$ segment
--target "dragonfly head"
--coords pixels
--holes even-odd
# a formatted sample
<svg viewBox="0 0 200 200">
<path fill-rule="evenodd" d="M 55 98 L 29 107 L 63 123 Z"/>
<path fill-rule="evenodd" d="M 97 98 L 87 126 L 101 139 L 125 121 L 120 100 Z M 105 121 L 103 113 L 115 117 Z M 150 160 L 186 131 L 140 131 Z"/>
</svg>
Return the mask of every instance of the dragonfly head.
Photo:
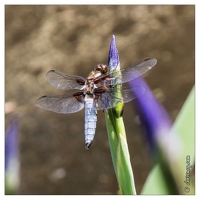
<svg viewBox="0 0 200 200">
<path fill-rule="evenodd" d="M 99 64 L 94 67 L 94 71 L 99 71 L 103 74 L 106 74 L 108 71 L 108 67 L 106 65 L 102 64 Z"/>
</svg>

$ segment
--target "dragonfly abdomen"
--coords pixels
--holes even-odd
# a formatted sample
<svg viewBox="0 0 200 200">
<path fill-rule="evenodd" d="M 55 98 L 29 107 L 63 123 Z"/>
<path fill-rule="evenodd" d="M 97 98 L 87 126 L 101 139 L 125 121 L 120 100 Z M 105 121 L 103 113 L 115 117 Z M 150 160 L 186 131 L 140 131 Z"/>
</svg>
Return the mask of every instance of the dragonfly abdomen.
<svg viewBox="0 0 200 200">
<path fill-rule="evenodd" d="M 93 102 L 93 96 L 91 95 L 86 95 L 85 98 L 85 144 L 87 149 L 89 148 L 94 138 L 95 134 L 96 126 L 97 117 L 96 110 L 95 112 L 93 105 L 94 107 Z"/>
</svg>

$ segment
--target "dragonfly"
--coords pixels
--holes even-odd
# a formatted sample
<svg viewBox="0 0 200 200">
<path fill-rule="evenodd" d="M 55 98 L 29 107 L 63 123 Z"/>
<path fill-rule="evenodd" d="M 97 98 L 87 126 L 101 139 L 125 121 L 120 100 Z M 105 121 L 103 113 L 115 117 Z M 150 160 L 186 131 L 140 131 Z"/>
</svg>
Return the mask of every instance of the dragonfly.
<svg viewBox="0 0 200 200">
<path fill-rule="evenodd" d="M 97 110 L 106 110 L 115 107 L 120 104 L 126 103 L 136 98 L 133 91 L 137 91 L 137 94 L 144 94 L 144 88 L 140 86 L 136 86 L 133 88 L 122 83 L 126 83 L 140 76 L 145 73 L 149 70 L 156 65 L 157 61 L 155 58 L 147 58 L 142 61 L 136 64 L 126 68 L 123 68 L 117 71 L 115 68 L 110 71 L 108 66 L 103 64 L 97 64 L 94 68 L 90 73 L 87 78 L 75 75 L 68 75 L 64 73 L 60 72 L 56 70 L 50 70 L 46 75 L 47 81 L 53 86 L 58 89 L 63 90 L 67 90 L 66 94 L 58 95 L 46 95 L 41 97 L 37 100 L 36 105 L 41 108 L 47 110 L 52 111 L 56 113 L 68 114 L 77 112 L 81 110 L 85 107 L 85 122 L 84 126 L 85 144 L 86 149 L 89 149 L 95 135 L 97 119 Z M 120 96 L 116 95 L 117 92 L 120 92 Z M 121 87 L 115 87 L 119 85 Z"/>
</svg>

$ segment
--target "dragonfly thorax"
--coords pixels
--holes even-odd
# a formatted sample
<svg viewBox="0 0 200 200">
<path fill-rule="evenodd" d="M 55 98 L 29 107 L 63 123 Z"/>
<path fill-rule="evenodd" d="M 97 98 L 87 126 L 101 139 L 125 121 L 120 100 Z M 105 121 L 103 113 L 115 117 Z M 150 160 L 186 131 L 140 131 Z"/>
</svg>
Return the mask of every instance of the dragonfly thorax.
<svg viewBox="0 0 200 200">
<path fill-rule="evenodd" d="M 94 92 L 95 87 L 96 89 L 96 85 L 95 85 L 93 80 L 91 79 L 87 79 L 85 83 L 84 92 L 84 94 L 87 94 L 92 95 Z"/>
<path fill-rule="evenodd" d="M 85 82 L 84 90 L 84 94 L 86 94 L 90 95 L 94 94 L 94 89 L 98 87 L 97 86 L 94 82 L 97 78 L 102 76 L 103 74 L 107 73 L 107 66 L 102 64 L 99 64 L 95 66 L 93 71 L 91 71 Z"/>
</svg>

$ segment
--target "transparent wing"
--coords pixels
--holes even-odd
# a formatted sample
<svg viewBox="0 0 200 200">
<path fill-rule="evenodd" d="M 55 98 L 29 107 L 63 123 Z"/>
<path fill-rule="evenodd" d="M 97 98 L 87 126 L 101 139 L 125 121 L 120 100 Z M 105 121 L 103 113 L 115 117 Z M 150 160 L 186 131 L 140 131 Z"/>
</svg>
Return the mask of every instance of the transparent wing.
<svg viewBox="0 0 200 200">
<path fill-rule="evenodd" d="M 146 58 L 146 59 L 142 61 L 137 64 L 130 67 L 125 68 L 121 70 L 121 83 L 127 82 L 132 80 L 147 72 L 149 70 L 154 66 L 156 65 L 157 61 L 156 59 L 152 58 Z"/>
<path fill-rule="evenodd" d="M 56 70 L 52 70 L 48 72 L 47 71 L 46 77 L 49 83 L 56 88 L 62 90 L 80 89 L 82 89 L 85 82 L 85 78 L 84 78 L 80 76 L 72 75 L 68 75 L 63 73 Z"/>
<path fill-rule="evenodd" d="M 112 108 L 120 104 L 129 102 L 136 98 L 135 94 L 133 93 L 137 92 L 137 95 L 142 95 L 145 91 L 146 90 L 142 87 L 138 85 L 139 86 L 132 87 L 132 88 L 128 86 L 121 86 L 121 88 L 120 89 L 115 88 L 117 87 L 111 88 L 109 88 L 109 92 L 102 93 L 98 98 L 94 100 L 94 106 L 96 110 L 103 110 L 107 109 Z M 122 98 L 118 98 L 115 94 L 119 90 L 120 90 L 122 96 Z"/>
<path fill-rule="evenodd" d="M 142 61 L 132 66 L 126 68 L 122 68 L 121 70 L 121 74 L 118 72 L 114 72 L 109 74 L 109 78 L 108 78 L 102 83 L 105 85 L 114 85 L 124 83 L 132 80 L 140 76 L 145 73 L 149 70 L 154 66 L 156 65 L 157 61 L 155 58 L 147 58 Z M 107 74 L 106 76 L 108 76 Z"/>
<path fill-rule="evenodd" d="M 84 105 L 84 103 L 83 102 L 79 102 L 75 97 L 70 94 L 68 95 L 51 95 L 43 96 L 37 100 L 36 105 L 39 107 L 43 109 L 52 111 L 58 113 L 62 113 L 64 114 L 77 112 L 82 109 L 83 109 Z M 80 98 L 83 98 L 81 95 Z"/>
</svg>

